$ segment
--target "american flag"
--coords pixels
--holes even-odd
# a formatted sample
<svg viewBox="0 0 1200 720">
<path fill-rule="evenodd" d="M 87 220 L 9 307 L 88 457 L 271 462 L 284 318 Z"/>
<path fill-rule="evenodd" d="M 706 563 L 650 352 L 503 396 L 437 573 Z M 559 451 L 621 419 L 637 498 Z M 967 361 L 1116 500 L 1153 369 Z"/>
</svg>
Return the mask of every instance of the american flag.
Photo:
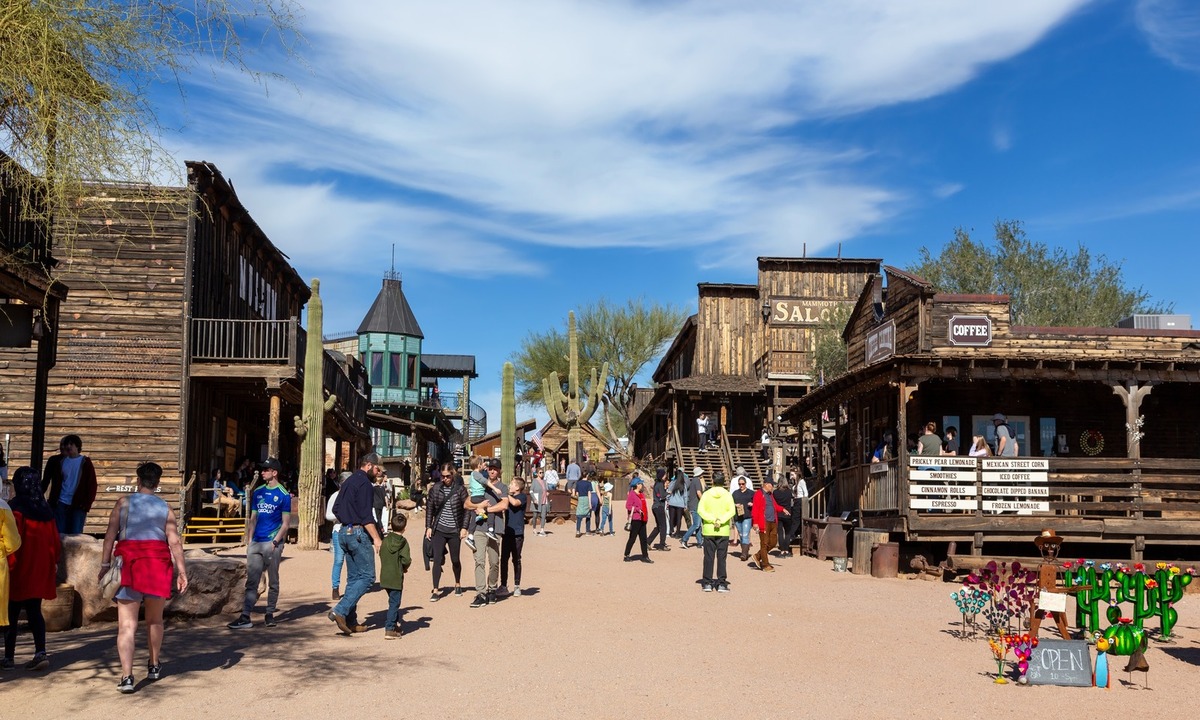
<svg viewBox="0 0 1200 720">
<path fill-rule="evenodd" d="M 531 439 L 534 444 L 535 444 L 539 452 L 544 452 L 544 445 L 542 439 L 542 434 L 539 428 L 532 433 Z"/>
</svg>

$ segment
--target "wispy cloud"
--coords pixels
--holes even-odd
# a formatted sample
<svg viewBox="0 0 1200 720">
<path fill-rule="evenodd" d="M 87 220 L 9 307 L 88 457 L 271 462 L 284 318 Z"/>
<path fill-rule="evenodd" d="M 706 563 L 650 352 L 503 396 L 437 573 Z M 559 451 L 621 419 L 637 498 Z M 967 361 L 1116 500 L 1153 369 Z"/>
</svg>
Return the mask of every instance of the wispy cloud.
<svg viewBox="0 0 1200 720">
<path fill-rule="evenodd" d="M 965 185 L 961 183 L 952 182 L 939 185 L 933 189 L 933 196 L 939 199 L 945 199 L 953 196 L 965 189 Z"/>
<path fill-rule="evenodd" d="M 1183 69 L 1200 72 L 1200 5 L 1192 0 L 1138 0 L 1135 9 L 1136 22 L 1154 53 Z"/>
<path fill-rule="evenodd" d="M 327 255 L 330 241 L 347 250 L 329 261 L 348 262 L 354 251 L 393 242 L 453 253 L 456 271 L 543 272 L 520 246 L 697 248 L 707 265 L 755 254 L 786 254 L 805 241 L 811 252 L 869 230 L 896 214 L 913 190 L 883 185 L 870 170 L 871 157 L 857 148 L 817 145 L 810 122 L 928 98 L 966 83 L 985 67 L 1027 49 L 1086 0 L 1017 0 L 1000 5 L 939 0 L 886 4 L 865 0 L 747 3 L 526 0 L 520 4 L 475 0 L 424 3 L 366 0 L 351 4 L 314 3 L 308 14 L 311 74 L 292 72 L 301 93 L 275 92 L 267 99 L 235 73 L 196 78 L 212 102 L 188 139 L 221 167 L 236 166 L 239 191 L 257 216 L 271 217 L 272 234 L 300 257 Z M 430 268 L 449 265 L 427 257 Z"/>
</svg>

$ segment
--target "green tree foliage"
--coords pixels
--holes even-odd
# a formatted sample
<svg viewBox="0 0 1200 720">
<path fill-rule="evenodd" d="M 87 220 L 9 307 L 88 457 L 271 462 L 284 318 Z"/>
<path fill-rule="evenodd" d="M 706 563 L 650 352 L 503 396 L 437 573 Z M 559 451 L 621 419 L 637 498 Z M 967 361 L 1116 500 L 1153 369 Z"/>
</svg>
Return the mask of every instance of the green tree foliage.
<svg viewBox="0 0 1200 720">
<path fill-rule="evenodd" d="M 848 359 L 847 348 L 842 336 L 844 330 L 853 310 L 853 306 L 846 304 L 840 304 L 834 307 L 829 317 L 821 322 L 814 334 L 813 357 L 813 372 L 815 378 L 823 378 L 827 382 L 847 371 L 848 367 Z"/>
<path fill-rule="evenodd" d="M 602 299 L 576 312 L 579 349 L 579 374 L 583 379 L 605 362 L 609 362 L 609 375 L 605 388 L 605 431 L 614 439 L 625 433 L 628 426 L 634 379 L 651 361 L 655 360 L 678 331 L 688 313 L 679 308 L 654 304 L 638 297 L 620 305 Z M 564 326 L 528 334 L 513 357 L 519 403 L 535 407 L 543 406 L 541 381 L 556 370 L 564 380 L 568 374 L 568 353 L 567 332 Z"/>
<path fill-rule="evenodd" d="M 975 240 L 962 228 L 956 229 L 954 239 L 936 255 L 921 247 L 919 262 L 907 268 L 910 272 L 931 282 L 939 292 L 974 294 L 1006 294 L 1010 296 L 1012 323 L 1018 325 L 1084 327 L 1111 327 L 1123 318 L 1135 313 L 1169 312 L 1172 306 L 1150 302 L 1150 295 L 1140 287 L 1128 289 L 1122 276 L 1121 264 L 1108 260 L 1104 255 L 1094 256 L 1081 244 L 1075 254 L 1061 248 L 1052 248 L 1028 238 L 1020 221 L 996 221 L 994 243 L 990 246 Z"/>
<path fill-rule="evenodd" d="M 31 187 L 16 189 L 45 195 L 45 213 L 68 237 L 77 217 L 87 210 L 94 182 L 112 182 L 143 185 L 149 193 L 166 179 L 182 177 L 178 166 L 160 143 L 161 128 L 152 99 L 160 86 L 174 84 L 182 96 L 182 77 L 195 67 L 234 68 L 262 81 L 274 76 L 257 73 L 250 65 L 251 54 L 259 47 L 291 54 L 300 41 L 294 0 L 198 0 L 182 4 L 168 0 L 12 0 L 0 3 L 0 152 L 0 162 L 17 162 L 32 173 L 17 178 Z M 69 250 L 56 241 L 56 254 Z M 18 259 L 0 257 L 0 264 Z"/>
</svg>

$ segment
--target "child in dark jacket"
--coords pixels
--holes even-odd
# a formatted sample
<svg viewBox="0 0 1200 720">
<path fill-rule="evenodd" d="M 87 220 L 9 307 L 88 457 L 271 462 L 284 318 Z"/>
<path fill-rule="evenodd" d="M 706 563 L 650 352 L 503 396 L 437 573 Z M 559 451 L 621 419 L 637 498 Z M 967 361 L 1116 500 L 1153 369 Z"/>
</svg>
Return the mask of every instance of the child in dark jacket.
<svg viewBox="0 0 1200 720">
<path fill-rule="evenodd" d="M 397 512 L 391 519 L 391 532 L 384 538 L 379 551 L 381 564 L 379 582 L 388 595 L 388 608 L 385 621 L 385 639 L 398 639 L 402 634 L 399 615 L 404 579 L 404 575 L 408 570 L 412 561 L 409 544 L 403 533 L 407 524 L 407 515 Z"/>
</svg>

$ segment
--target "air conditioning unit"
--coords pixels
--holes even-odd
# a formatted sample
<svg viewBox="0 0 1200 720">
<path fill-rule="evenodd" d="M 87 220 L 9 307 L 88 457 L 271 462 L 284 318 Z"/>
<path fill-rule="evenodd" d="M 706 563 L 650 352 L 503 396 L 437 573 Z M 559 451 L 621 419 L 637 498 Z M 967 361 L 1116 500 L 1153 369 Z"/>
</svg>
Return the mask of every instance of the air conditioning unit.
<svg viewBox="0 0 1200 720">
<path fill-rule="evenodd" d="M 1124 328 L 1165 330 L 1191 330 L 1191 316 L 1187 314 L 1135 314 L 1118 322 L 1117 327 Z"/>
</svg>

